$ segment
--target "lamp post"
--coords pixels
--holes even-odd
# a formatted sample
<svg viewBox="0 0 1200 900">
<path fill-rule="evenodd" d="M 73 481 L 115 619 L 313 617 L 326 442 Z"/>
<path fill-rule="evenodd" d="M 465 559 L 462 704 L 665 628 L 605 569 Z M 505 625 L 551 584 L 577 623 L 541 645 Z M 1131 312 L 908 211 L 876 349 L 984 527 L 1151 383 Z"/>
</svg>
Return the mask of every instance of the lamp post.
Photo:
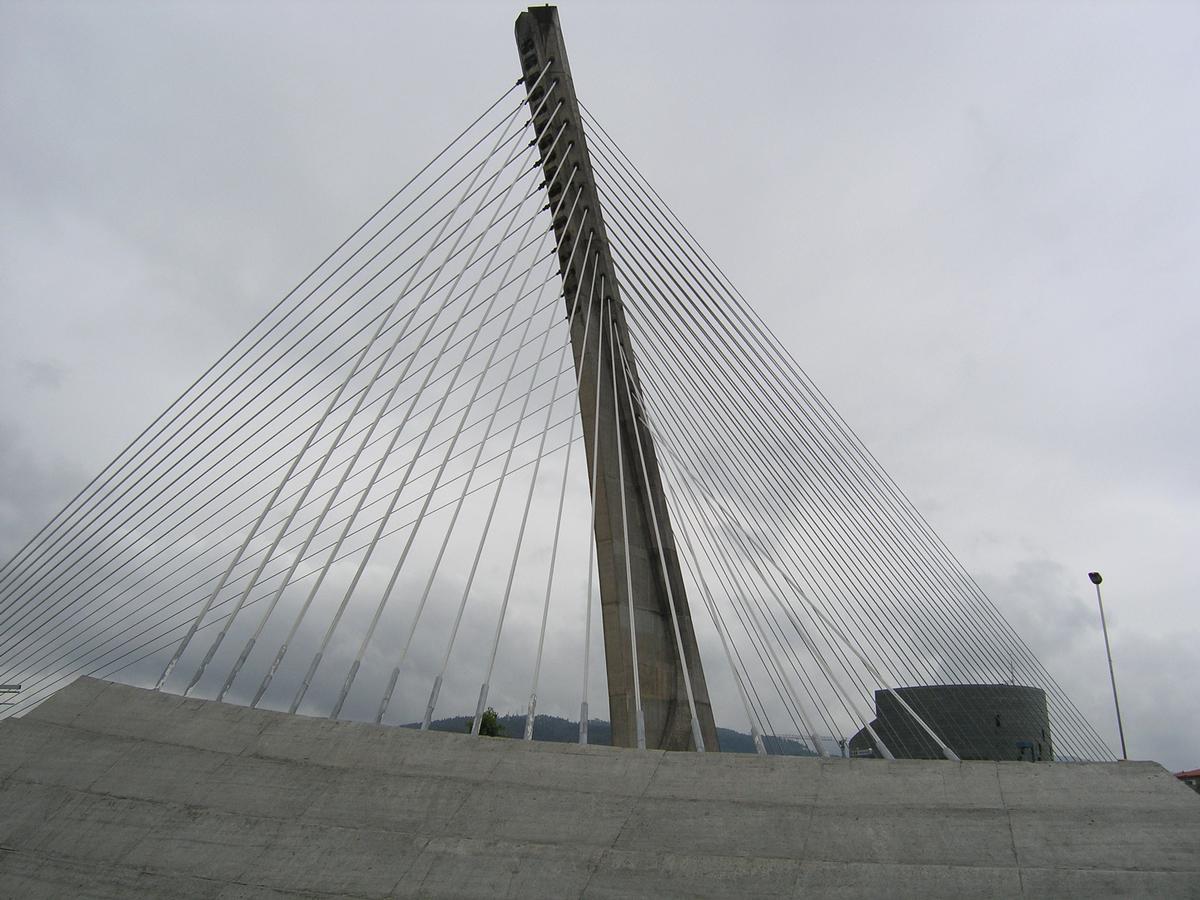
<svg viewBox="0 0 1200 900">
<path fill-rule="evenodd" d="M 1099 572 L 1089 572 L 1088 577 L 1095 586 L 1096 590 L 1110 676 L 1111 681 L 1123 759 L 1128 759 L 1118 697 L 1110 645 L 1107 630 L 1100 587 L 1102 577 Z"/>
</svg>

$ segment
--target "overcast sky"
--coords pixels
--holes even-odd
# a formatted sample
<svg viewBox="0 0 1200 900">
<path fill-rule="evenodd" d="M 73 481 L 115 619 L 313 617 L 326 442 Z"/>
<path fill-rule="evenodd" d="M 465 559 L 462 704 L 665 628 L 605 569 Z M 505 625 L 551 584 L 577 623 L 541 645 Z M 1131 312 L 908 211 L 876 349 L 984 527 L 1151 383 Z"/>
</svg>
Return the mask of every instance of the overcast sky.
<svg viewBox="0 0 1200 900">
<path fill-rule="evenodd" d="M 1195 553 L 1200 541 L 1198 301 L 1200 278 L 1200 116 L 1200 7 L 1190 3 L 564 3 L 559 5 L 579 93 L 774 329 L 1114 748 L 1118 748 L 1095 600 L 1086 572 L 1101 570 L 1130 753 L 1178 769 L 1200 765 Z M 261 314 L 518 74 L 511 26 L 520 6 L 506 3 L 68 3 L 0 1 L 0 555 L 6 558 Z"/>
</svg>

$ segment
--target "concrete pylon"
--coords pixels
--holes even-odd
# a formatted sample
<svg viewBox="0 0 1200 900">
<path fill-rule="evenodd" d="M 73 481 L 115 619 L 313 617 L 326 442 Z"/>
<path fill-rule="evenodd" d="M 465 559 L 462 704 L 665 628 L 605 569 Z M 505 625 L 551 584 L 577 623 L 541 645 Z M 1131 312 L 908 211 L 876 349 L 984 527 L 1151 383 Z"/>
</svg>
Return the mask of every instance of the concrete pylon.
<svg viewBox="0 0 1200 900">
<path fill-rule="evenodd" d="M 616 397 L 612 387 L 613 370 L 607 339 L 604 355 L 598 353 L 596 335 L 612 326 L 628 360 L 634 396 L 639 392 L 636 369 L 628 339 L 617 274 L 612 261 L 556 7 L 532 7 L 516 19 L 516 40 L 532 110 L 549 91 L 550 96 L 535 120 L 549 195 L 553 205 L 574 173 L 569 191 L 555 222 L 568 309 L 582 277 L 586 279 L 571 333 L 575 363 L 580 376 L 580 408 L 590 471 L 597 481 L 595 531 L 613 743 L 617 746 L 637 747 L 637 725 L 626 569 L 626 541 L 620 500 L 625 497 L 639 681 L 647 749 L 695 749 L 678 643 L 682 643 L 705 751 L 720 749 L 651 436 L 646 426 L 629 413 L 624 366 L 616 364 Z M 593 303 L 589 324 L 583 315 L 592 274 L 582 255 L 590 235 L 590 257 L 596 261 L 596 290 L 603 279 L 605 304 Z M 576 257 L 567 269 L 583 210 L 588 211 Z M 666 565 L 661 564 L 651 508 L 656 518 Z M 681 639 L 676 640 L 668 596 L 673 600 Z M 576 214 L 567 222 L 569 209 L 580 189 Z M 596 377 L 602 378 L 597 426 Z M 638 441 L 645 456 L 648 479 L 643 473 Z M 623 461 L 623 478 L 618 461 L 618 434 Z M 593 460 L 595 432 L 600 434 Z"/>
</svg>

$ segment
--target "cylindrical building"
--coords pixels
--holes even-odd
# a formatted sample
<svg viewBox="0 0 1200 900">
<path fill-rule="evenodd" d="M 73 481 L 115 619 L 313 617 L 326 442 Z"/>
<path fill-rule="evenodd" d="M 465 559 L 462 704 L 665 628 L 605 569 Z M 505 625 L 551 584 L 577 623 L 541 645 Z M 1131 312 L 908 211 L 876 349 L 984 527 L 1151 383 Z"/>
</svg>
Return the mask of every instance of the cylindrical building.
<svg viewBox="0 0 1200 900">
<path fill-rule="evenodd" d="M 1053 761 L 1052 741 L 1045 692 L 1040 688 L 1006 684 L 903 686 L 894 690 L 961 759 L 1008 761 Z M 880 690 L 875 692 L 876 718 L 870 726 L 896 758 L 939 759 L 944 757 L 937 745 L 890 691 Z M 865 727 L 850 740 L 851 756 L 883 756 Z"/>
</svg>

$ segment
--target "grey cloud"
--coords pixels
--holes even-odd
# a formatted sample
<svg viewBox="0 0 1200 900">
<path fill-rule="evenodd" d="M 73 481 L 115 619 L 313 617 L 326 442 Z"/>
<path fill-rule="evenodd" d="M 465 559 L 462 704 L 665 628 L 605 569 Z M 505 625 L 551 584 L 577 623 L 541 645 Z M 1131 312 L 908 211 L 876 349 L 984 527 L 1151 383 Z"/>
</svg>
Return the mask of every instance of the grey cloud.
<svg viewBox="0 0 1200 900">
<path fill-rule="evenodd" d="M 1196 766 L 1195 705 L 1183 687 L 1196 664 L 1194 549 L 1200 541 L 1195 446 L 1200 441 L 1196 246 L 1200 244 L 1200 126 L 1189 110 L 1200 82 L 1200 13 L 1184 4 L 1103 5 L 761 4 L 740 12 L 716 5 L 565 2 L 561 12 L 581 95 L 728 272 L 1112 744 L 1102 655 L 1084 572 L 1101 567 L 1111 588 L 1110 622 L 1133 751 L 1176 768 Z M 517 4 L 302 5 L 6 3 L 0 11 L 0 423 L 0 556 L 14 551 L 196 375 L 466 121 L 516 78 L 510 26 Z M 546 664 L 562 674 L 578 664 L 565 627 Z M 525 677 L 515 664 L 496 704 L 521 704 Z M 420 710 L 429 686 L 413 686 L 400 708 Z M 731 688 L 712 679 L 723 709 L 738 710 Z M 371 655 L 370 684 L 386 678 L 388 663 Z M 490 641 L 485 616 L 464 641 Z M 441 662 L 433 645 L 420 647 L 422 665 Z M 479 689 L 463 671 L 464 697 Z"/>
</svg>

